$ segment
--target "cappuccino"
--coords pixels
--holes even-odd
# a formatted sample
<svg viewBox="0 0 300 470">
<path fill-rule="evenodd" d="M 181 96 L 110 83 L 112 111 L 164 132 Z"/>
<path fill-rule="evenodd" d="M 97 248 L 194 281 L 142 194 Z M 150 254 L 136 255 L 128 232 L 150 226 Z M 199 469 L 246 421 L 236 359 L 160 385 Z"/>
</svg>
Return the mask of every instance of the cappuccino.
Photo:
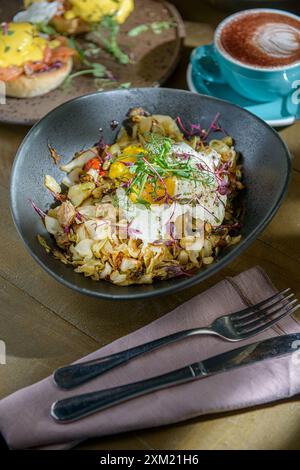
<svg viewBox="0 0 300 470">
<path fill-rule="evenodd" d="M 252 12 L 247 12 L 235 15 L 232 19 L 225 23 L 221 30 L 217 39 L 219 47 L 234 59 L 247 65 L 254 67 L 262 67 L 271 68 L 291 65 L 300 61 L 300 21 L 296 17 L 270 11 Z"/>
</svg>

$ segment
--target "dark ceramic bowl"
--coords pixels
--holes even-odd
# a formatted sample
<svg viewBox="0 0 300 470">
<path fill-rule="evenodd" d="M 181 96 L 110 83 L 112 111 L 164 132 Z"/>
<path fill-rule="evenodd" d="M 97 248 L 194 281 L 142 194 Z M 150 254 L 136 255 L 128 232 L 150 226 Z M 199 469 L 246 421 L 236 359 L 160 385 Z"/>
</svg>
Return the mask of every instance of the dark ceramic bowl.
<svg viewBox="0 0 300 470">
<path fill-rule="evenodd" d="M 53 110 L 33 127 L 24 140 L 16 156 L 11 179 L 11 205 L 13 216 L 18 232 L 33 257 L 45 270 L 59 281 L 81 293 L 109 299 L 138 299 L 171 293 L 200 282 L 218 271 L 242 253 L 267 225 L 275 214 L 287 189 L 291 165 L 288 149 L 275 131 L 264 122 L 249 112 L 225 101 L 180 90 L 157 88 L 145 88 L 90 94 L 70 101 Z M 124 287 L 116 286 L 104 281 L 96 282 L 74 272 L 72 268 L 66 266 L 46 253 L 37 241 L 37 234 L 41 233 L 48 240 L 49 244 L 53 244 L 36 213 L 32 209 L 28 199 L 32 199 L 43 210 L 47 210 L 54 200 L 42 183 L 46 173 L 52 175 L 60 182 L 62 174 L 49 156 L 47 145 L 49 141 L 63 156 L 63 162 L 69 161 L 75 152 L 84 147 L 89 147 L 98 140 L 100 126 L 104 131 L 104 137 L 107 142 L 113 142 L 116 132 L 112 130 L 110 124 L 113 119 L 122 122 L 129 108 L 137 106 L 142 107 L 150 112 L 170 115 L 174 118 L 179 115 L 185 122 L 197 122 L 207 127 L 218 111 L 221 115 L 220 122 L 229 135 L 234 137 L 237 150 L 242 153 L 246 188 L 244 195 L 244 203 L 245 213 L 242 232 L 243 238 L 240 243 L 223 252 L 215 263 L 201 270 L 192 277 L 157 282 L 152 285 L 144 285 Z"/>
</svg>

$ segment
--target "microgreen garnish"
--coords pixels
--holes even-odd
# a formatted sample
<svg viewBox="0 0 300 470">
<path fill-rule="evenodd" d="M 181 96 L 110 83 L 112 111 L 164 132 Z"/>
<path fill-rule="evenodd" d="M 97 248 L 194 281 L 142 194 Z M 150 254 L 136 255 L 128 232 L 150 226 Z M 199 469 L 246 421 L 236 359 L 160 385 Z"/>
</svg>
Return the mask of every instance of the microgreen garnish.
<svg viewBox="0 0 300 470">
<path fill-rule="evenodd" d="M 170 29 L 170 28 L 175 26 L 174 22 L 170 21 L 163 21 L 159 22 L 155 22 L 143 24 L 141 24 L 133 28 L 127 33 L 129 37 L 134 37 L 138 36 L 143 33 L 148 31 L 152 31 L 155 34 L 160 34 L 164 31 Z"/>
<path fill-rule="evenodd" d="M 189 277 L 193 275 L 193 271 L 191 270 L 186 270 L 181 266 L 179 264 L 177 265 L 169 265 L 165 266 L 165 270 L 167 271 L 169 277 L 177 277 L 184 276 Z"/>
<path fill-rule="evenodd" d="M 86 50 L 82 49 L 75 38 L 71 37 L 69 39 L 69 46 L 76 50 L 79 59 L 82 64 L 88 68 L 79 70 L 69 75 L 63 83 L 63 88 L 65 89 L 69 88 L 72 84 L 74 78 L 85 75 L 89 75 L 93 76 L 96 80 L 99 79 L 112 81 L 112 76 L 110 71 L 103 65 L 99 63 L 90 62 L 86 56 Z"/>
<path fill-rule="evenodd" d="M 44 34 L 48 34 L 46 35 L 52 36 L 57 34 L 57 31 L 53 27 L 48 24 L 44 22 L 39 22 L 41 23 L 37 23 L 36 26 L 39 32 L 40 32 Z"/>
<path fill-rule="evenodd" d="M 154 22 L 150 24 L 150 27 L 154 33 L 155 34 L 160 34 L 165 30 L 167 30 L 175 26 L 175 23 L 171 21 L 163 21 L 159 22 Z"/>
<path fill-rule="evenodd" d="M 81 48 L 79 44 L 75 38 L 71 36 L 68 40 L 69 46 L 75 50 L 76 50 L 79 59 L 81 63 L 87 65 L 86 62 L 85 51 Z M 89 61 L 88 64 L 89 66 Z"/>
<path fill-rule="evenodd" d="M 127 187 L 127 193 L 132 193 L 136 195 L 139 200 L 142 196 L 146 183 L 150 183 L 153 190 L 151 194 L 156 201 L 174 202 L 174 197 L 169 194 L 165 180 L 170 177 L 175 177 L 197 181 L 205 185 L 213 187 L 215 184 L 215 176 L 213 172 L 205 167 L 201 168 L 196 168 L 192 164 L 189 158 L 179 158 L 182 156 L 177 154 L 172 149 L 174 142 L 171 138 L 161 136 L 157 134 L 145 134 L 147 140 L 144 146 L 145 150 L 142 150 L 136 157 L 136 162 L 130 166 L 130 172 L 134 175 Z M 164 190 L 163 196 L 157 197 L 157 190 Z"/>
<path fill-rule="evenodd" d="M 100 78 L 104 79 L 107 75 L 107 71 L 106 67 L 101 64 L 95 63 L 90 65 L 92 66 L 91 67 L 86 69 L 80 70 L 69 75 L 66 79 L 63 84 L 63 87 L 66 88 L 70 86 L 71 85 L 74 78 L 85 75 L 91 75 L 96 78 Z"/>
<path fill-rule="evenodd" d="M 149 30 L 149 25 L 147 24 L 141 24 L 137 26 L 128 31 L 128 36 L 133 37 L 135 37 L 139 35 L 144 32 L 145 32 Z"/>
<path fill-rule="evenodd" d="M 118 88 L 121 89 L 127 89 L 131 87 L 131 82 L 124 82 L 126 83 L 121 83 Z"/>
<path fill-rule="evenodd" d="M 118 43 L 119 25 L 114 17 L 106 15 L 102 18 L 101 22 L 94 26 L 93 32 L 90 34 L 90 38 L 97 40 L 102 45 L 103 45 L 107 52 L 113 56 L 119 63 L 124 64 L 129 64 L 129 58 L 127 54 L 122 51 Z"/>
<path fill-rule="evenodd" d="M 179 127 L 186 137 L 190 138 L 196 136 L 200 137 L 203 141 L 206 141 L 209 136 L 212 132 L 223 132 L 227 136 L 227 132 L 221 126 L 219 123 L 220 113 L 217 113 L 213 119 L 207 130 L 203 128 L 200 124 L 193 124 L 189 123 L 189 128 L 183 124 L 181 119 L 179 116 L 175 119 Z"/>
<path fill-rule="evenodd" d="M 206 133 L 206 140 L 207 138 L 211 132 L 215 132 L 220 131 L 225 133 L 224 128 L 223 130 L 219 123 L 220 113 L 218 112 L 213 119 L 213 120 L 210 125 Z"/>
<path fill-rule="evenodd" d="M 44 220 L 47 214 L 41 209 L 36 205 L 32 199 L 28 199 L 28 200 L 32 207 L 39 216 Z"/>
<path fill-rule="evenodd" d="M 85 57 L 91 58 L 95 58 L 99 57 L 101 50 L 102 49 L 95 44 L 91 42 L 92 43 L 87 43 L 85 49 L 84 48 L 84 53 Z"/>
</svg>

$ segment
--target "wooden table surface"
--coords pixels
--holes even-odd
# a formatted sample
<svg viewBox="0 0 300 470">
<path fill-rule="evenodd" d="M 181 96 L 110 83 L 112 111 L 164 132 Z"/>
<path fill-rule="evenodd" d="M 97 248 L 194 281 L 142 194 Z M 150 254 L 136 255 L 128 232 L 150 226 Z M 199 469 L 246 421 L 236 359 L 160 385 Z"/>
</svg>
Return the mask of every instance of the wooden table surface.
<svg viewBox="0 0 300 470">
<path fill-rule="evenodd" d="M 0 365 L 0 398 L 47 376 L 58 366 L 72 361 L 119 337 L 137 329 L 166 313 L 179 304 L 229 275 L 234 275 L 257 264 L 264 268 L 278 288 L 291 287 L 296 294 L 300 295 L 300 122 L 294 125 L 280 131 L 293 156 L 293 172 L 288 195 L 274 219 L 263 233 L 244 254 L 227 267 L 204 283 L 177 294 L 144 302 L 110 302 L 82 296 L 59 284 L 42 270 L 26 251 L 14 227 L 9 210 L 9 177 L 15 153 L 28 128 L 1 124 L 0 129 L 0 208 L 0 338 L 6 342 L 7 352 L 7 365 Z M 93 440 L 82 444 L 79 448 L 108 450 L 117 449 L 287 449 L 300 449 L 300 404 L 296 399 L 282 403 L 225 415 L 195 419 L 173 426 Z M 206 7 L 198 11 L 197 15 L 191 16 L 198 23 L 186 22 L 187 37 L 180 65 L 167 84 L 171 87 L 186 88 L 185 73 L 189 55 L 193 47 L 211 41 L 214 27 L 224 14 Z"/>
</svg>

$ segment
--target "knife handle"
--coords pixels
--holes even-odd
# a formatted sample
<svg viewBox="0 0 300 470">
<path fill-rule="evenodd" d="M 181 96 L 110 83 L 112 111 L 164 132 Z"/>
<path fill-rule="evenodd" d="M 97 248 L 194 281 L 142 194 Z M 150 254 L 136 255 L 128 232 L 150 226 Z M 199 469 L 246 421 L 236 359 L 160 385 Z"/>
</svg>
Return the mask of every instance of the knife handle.
<svg viewBox="0 0 300 470">
<path fill-rule="evenodd" d="M 139 396 L 168 387 L 168 386 L 187 382 L 199 377 L 199 366 L 201 372 L 201 365 L 197 363 L 171 372 L 145 380 L 108 389 L 75 396 L 54 402 L 51 408 L 51 416 L 56 420 L 63 423 L 76 420 L 96 412 L 110 407 Z"/>
<path fill-rule="evenodd" d="M 71 389 L 84 383 L 118 366 L 126 363 L 132 359 L 146 353 L 193 335 L 196 334 L 211 334 L 212 332 L 207 328 L 196 328 L 198 329 L 183 330 L 175 333 L 140 345 L 108 356 L 91 361 L 73 364 L 71 365 L 59 368 L 55 371 L 53 377 L 56 385 L 63 389 Z"/>
</svg>

